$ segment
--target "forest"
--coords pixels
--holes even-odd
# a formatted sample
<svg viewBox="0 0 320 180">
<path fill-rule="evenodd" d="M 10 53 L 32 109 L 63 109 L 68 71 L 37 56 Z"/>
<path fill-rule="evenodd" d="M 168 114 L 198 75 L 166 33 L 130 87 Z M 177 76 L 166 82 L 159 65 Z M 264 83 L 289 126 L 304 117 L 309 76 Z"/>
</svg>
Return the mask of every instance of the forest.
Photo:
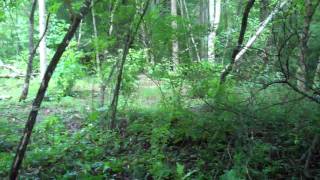
<svg viewBox="0 0 320 180">
<path fill-rule="evenodd" d="M 320 0 L 1 0 L 0 8 L 0 179 L 20 180 L 57 179 L 173 180 L 238 180 L 289 179 L 293 180 L 320 179 Z"/>
</svg>

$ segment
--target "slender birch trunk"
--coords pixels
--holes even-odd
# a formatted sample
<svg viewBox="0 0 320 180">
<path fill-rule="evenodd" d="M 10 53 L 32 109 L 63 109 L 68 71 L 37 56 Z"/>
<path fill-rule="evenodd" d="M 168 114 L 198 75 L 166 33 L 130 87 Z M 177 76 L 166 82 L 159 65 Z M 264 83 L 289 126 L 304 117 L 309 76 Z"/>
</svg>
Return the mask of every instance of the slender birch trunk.
<svg viewBox="0 0 320 180">
<path fill-rule="evenodd" d="M 42 79 L 45 73 L 47 67 L 46 50 L 46 36 L 44 36 L 40 43 L 39 47 L 40 63 L 40 78 Z M 46 24 L 46 13 L 45 0 L 38 0 L 39 12 L 39 36 L 41 37 L 43 33 L 44 35 Z"/>
<path fill-rule="evenodd" d="M 173 34 L 172 47 L 172 54 L 173 70 L 175 70 L 177 65 L 179 64 L 179 46 L 177 36 L 176 37 L 178 25 L 177 24 L 176 18 L 178 14 L 177 13 L 177 0 L 171 0 L 171 14 L 174 19 L 173 20 L 171 24 L 172 28 L 174 32 Z"/>
<path fill-rule="evenodd" d="M 239 61 L 240 59 L 247 51 L 253 44 L 256 40 L 261 34 L 268 24 L 279 11 L 289 2 L 289 0 L 285 0 L 277 7 L 275 9 L 263 22 L 259 27 L 255 33 L 249 40 L 246 44 L 240 51 L 236 56 L 235 58 L 235 62 Z"/>
<path fill-rule="evenodd" d="M 193 47 L 194 48 L 197 60 L 199 63 L 201 60 L 201 59 L 197 43 L 196 42 L 194 36 L 192 32 L 192 25 L 190 24 L 190 20 L 191 18 L 190 17 L 188 8 L 186 4 L 185 0 L 180 0 L 180 6 L 181 12 L 185 12 L 186 19 L 188 20 L 187 29 L 190 35 L 190 39 Z"/>
<path fill-rule="evenodd" d="M 244 40 L 245 33 L 247 29 L 249 14 L 255 2 L 255 0 L 249 0 L 246 5 L 245 9 L 243 13 L 241 25 L 237 46 L 234 48 L 231 59 L 230 63 L 228 64 L 222 72 L 220 76 L 220 84 L 224 84 L 227 78 L 227 77 L 231 72 L 235 63 L 235 58 L 236 56 L 239 52 Z"/>
<path fill-rule="evenodd" d="M 92 0 L 92 6 L 91 11 L 93 26 L 95 42 L 95 52 L 96 68 L 98 76 L 99 86 L 100 86 L 99 101 L 98 107 L 101 108 L 104 106 L 105 96 L 105 87 L 103 79 L 102 66 L 99 53 L 97 39 L 98 41 L 98 32 L 96 23 L 96 19 L 94 6 L 94 2 Z"/>
<path fill-rule="evenodd" d="M 79 27 L 79 32 L 77 42 L 77 46 L 79 47 L 81 42 L 82 34 L 82 27 L 83 21 L 81 20 Z"/>
<path fill-rule="evenodd" d="M 210 29 L 208 28 L 209 14 L 209 10 L 207 0 L 200 0 L 200 5 L 199 20 L 200 24 L 204 26 L 204 29 Z M 208 57 L 208 32 L 205 33 L 203 37 L 201 37 L 200 44 L 200 54 L 201 60 L 206 59 L 207 61 Z"/>
<path fill-rule="evenodd" d="M 210 62 L 214 62 L 215 60 L 215 41 L 218 27 L 220 22 L 221 10 L 221 0 L 209 0 L 209 12 L 210 30 L 208 40 L 208 59 Z"/>
</svg>

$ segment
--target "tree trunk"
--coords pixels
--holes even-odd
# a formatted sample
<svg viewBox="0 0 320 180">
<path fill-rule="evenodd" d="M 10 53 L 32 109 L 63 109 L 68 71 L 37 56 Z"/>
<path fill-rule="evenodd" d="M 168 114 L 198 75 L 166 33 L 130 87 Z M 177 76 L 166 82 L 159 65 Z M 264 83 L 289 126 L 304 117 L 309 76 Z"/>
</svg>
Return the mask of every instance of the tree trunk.
<svg viewBox="0 0 320 180">
<path fill-rule="evenodd" d="M 234 49 L 232 55 L 230 63 L 228 64 L 222 72 L 220 78 L 220 84 L 224 84 L 228 75 L 229 75 L 232 70 L 235 63 L 235 60 L 236 56 L 239 52 L 243 43 L 245 34 L 247 27 L 248 22 L 249 14 L 255 2 L 255 0 L 249 0 L 247 3 L 247 4 L 243 13 L 241 27 L 237 45 Z"/>
<path fill-rule="evenodd" d="M 100 94 L 100 100 L 99 107 L 102 108 L 104 107 L 105 103 L 106 91 L 107 85 L 111 79 L 111 78 L 113 74 L 114 70 L 117 67 L 113 67 L 111 70 L 111 71 L 108 78 L 104 77 L 104 74 L 103 76 L 101 71 Z M 111 37 L 113 33 L 114 27 L 114 18 L 116 11 L 117 8 L 119 3 L 119 0 L 116 0 L 114 3 L 113 8 L 111 5 L 110 9 L 111 13 L 109 24 L 108 36 Z M 105 114 L 102 114 L 100 118 L 101 121 L 105 119 Z"/>
<path fill-rule="evenodd" d="M 209 0 L 209 12 L 210 30 L 208 40 L 208 59 L 210 62 L 214 62 L 215 60 L 215 43 L 216 35 L 219 23 L 220 23 L 221 9 L 221 0 Z"/>
<path fill-rule="evenodd" d="M 11 180 L 15 180 L 18 179 L 19 170 L 21 166 L 24 157 L 32 132 L 41 104 L 45 94 L 48 87 L 49 82 L 58 63 L 66 48 L 73 37 L 83 17 L 87 13 L 90 8 L 91 0 L 85 0 L 84 4 L 80 11 L 79 15 L 75 15 L 72 23 L 69 27 L 68 31 L 59 45 L 45 73 L 35 99 L 34 100 L 32 106 L 32 111 L 31 109 L 27 122 L 26 120 L 25 128 L 18 147 L 16 153 L 15 157 L 12 164 L 10 174 L 9 176 Z"/>
<path fill-rule="evenodd" d="M 179 63 L 179 47 L 177 35 L 177 31 L 178 27 L 176 18 L 178 14 L 177 13 L 177 0 L 171 0 L 171 14 L 174 19 L 173 20 L 171 24 L 173 32 L 172 47 L 172 54 L 173 70 L 176 70 L 176 65 L 180 64 Z"/>
<path fill-rule="evenodd" d="M 194 48 L 197 60 L 199 62 L 201 61 L 200 52 L 199 54 L 198 46 L 195 40 L 194 36 L 192 32 L 192 25 L 190 23 L 190 18 L 191 20 L 189 13 L 188 8 L 186 4 L 185 0 L 181 0 L 180 2 L 180 6 L 181 12 L 185 11 L 185 16 L 187 17 L 184 17 L 188 20 L 187 29 L 190 35 L 190 39 L 193 47 Z"/>
<path fill-rule="evenodd" d="M 33 41 L 34 33 L 34 15 L 37 2 L 37 0 L 33 0 L 32 5 L 32 6 L 29 18 L 29 56 L 25 80 L 22 93 L 18 101 L 25 100 L 27 97 L 29 89 L 29 86 L 32 70 L 33 61 L 34 55 L 33 51 L 34 47 L 34 39 Z"/>
<path fill-rule="evenodd" d="M 35 47 L 34 44 L 33 38 L 34 34 L 34 16 L 36 5 L 37 0 L 34 0 L 32 4 L 31 13 L 30 12 L 29 23 L 29 55 L 27 68 L 25 78 L 24 84 L 21 96 L 20 95 L 19 101 L 25 100 L 27 97 L 29 89 L 30 80 L 32 72 L 33 60 L 36 53 L 37 49 L 39 46 L 47 31 L 50 14 L 48 15 L 44 32 L 43 33 L 40 38 L 40 39 L 36 45 Z"/>
<path fill-rule="evenodd" d="M 277 7 L 275 9 L 263 22 L 259 27 L 255 33 L 249 40 L 247 43 L 236 56 L 235 58 L 235 62 L 237 62 L 246 52 L 253 44 L 263 31 L 267 25 L 273 18 L 288 2 L 288 0 L 285 0 Z"/>
<path fill-rule="evenodd" d="M 81 20 L 79 27 L 79 32 L 78 36 L 77 45 L 79 47 L 81 42 L 82 34 L 82 27 L 83 21 Z"/>
<path fill-rule="evenodd" d="M 92 2 L 92 6 L 91 10 L 93 26 L 95 41 L 95 52 L 96 66 L 98 77 L 98 79 L 100 87 L 99 103 L 98 108 L 102 108 L 104 106 L 105 98 L 105 91 L 106 87 L 104 84 L 102 69 L 101 70 L 102 66 L 99 54 L 97 39 L 98 41 L 98 33 L 96 23 L 95 13 L 93 0 Z"/>
<path fill-rule="evenodd" d="M 133 23 L 132 25 L 128 31 L 126 38 L 126 42 L 124 46 L 122 57 L 119 64 L 119 71 L 117 75 L 116 83 L 113 96 L 110 107 L 110 129 L 114 129 L 116 124 L 115 125 L 116 119 L 117 109 L 118 103 L 118 99 L 120 94 L 120 90 L 122 81 L 123 70 L 129 50 L 133 42 L 141 23 L 142 22 L 148 8 L 150 0 L 147 0 L 144 7 L 143 12 L 140 17 L 139 21 L 137 23 L 135 28 Z"/>
<path fill-rule="evenodd" d="M 320 57 L 319 57 L 316 70 L 315 73 L 313 83 L 313 88 L 319 91 L 320 91 Z"/>
<path fill-rule="evenodd" d="M 209 18 L 208 12 L 209 8 L 208 10 L 207 0 L 200 0 L 200 9 L 199 18 L 200 24 L 204 26 L 204 29 L 208 29 L 208 16 Z M 208 59 L 208 33 L 207 30 L 201 39 L 200 42 L 200 52 L 201 60 L 206 59 Z"/>
<path fill-rule="evenodd" d="M 147 49 L 148 61 L 150 63 L 154 65 L 155 63 L 155 59 L 154 55 L 152 51 L 152 43 L 150 39 L 151 39 L 149 34 L 148 31 L 147 26 L 145 22 L 142 22 L 141 29 L 143 45 L 144 45 L 145 49 Z"/>
<path fill-rule="evenodd" d="M 305 0 L 305 5 L 303 30 L 301 35 L 300 38 L 300 48 L 299 67 L 296 74 L 297 80 L 297 88 L 302 91 L 305 92 L 307 91 L 306 82 L 307 84 L 307 64 L 306 60 L 308 51 L 308 43 L 310 35 L 309 33 L 310 27 L 314 13 L 316 9 L 319 4 L 319 0 L 315 5 L 312 4 L 312 0 Z"/>
<path fill-rule="evenodd" d="M 46 38 L 44 35 L 44 37 L 41 41 L 39 46 L 40 64 L 40 76 L 41 80 L 43 78 L 47 67 L 46 52 Z M 46 25 L 46 13 L 45 0 L 38 0 L 39 12 L 39 35 L 40 37 L 44 34 Z"/>
</svg>

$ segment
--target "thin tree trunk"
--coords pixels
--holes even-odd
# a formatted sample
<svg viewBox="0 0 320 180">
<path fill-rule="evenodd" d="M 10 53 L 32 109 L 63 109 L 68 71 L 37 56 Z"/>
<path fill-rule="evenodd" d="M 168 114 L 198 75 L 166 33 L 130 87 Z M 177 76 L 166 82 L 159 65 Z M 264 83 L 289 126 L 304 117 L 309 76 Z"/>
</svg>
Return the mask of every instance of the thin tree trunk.
<svg viewBox="0 0 320 180">
<path fill-rule="evenodd" d="M 173 70 L 176 70 L 176 67 L 179 63 L 179 46 L 178 42 L 177 33 L 178 26 L 176 18 L 178 14 L 177 13 L 177 0 L 171 0 L 171 14 L 174 19 L 173 20 L 171 24 L 173 32 L 172 47 L 172 54 Z"/>
<path fill-rule="evenodd" d="M 319 57 L 316 70 L 315 73 L 313 83 L 313 87 L 314 89 L 318 89 L 320 92 L 320 57 Z"/>
<path fill-rule="evenodd" d="M 97 39 L 98 41 L 98 33 L 97 29 L 95 13 L 93 1 L 92 2 L 92 6 L 91 10 L 93 26 L 95 41 L 95 51 L 96 67 L 98 75 L 98 79 L 100 87 L 100 92 L 99 103 L 98 107 L 101 108 L 104 106 L 105 96 L 105 87 L 103 79 L 102 66 L 99 54 Z"/>
<path fill-rule="evenodd" d="M 308 43 L 310 35 L 309 33 L 310 27 L 314 13 L 320 1 L 319 1 L 314 5 L 312 4 L 312 0 L 305 0 L 305 9 L 304 14 L 305 12 L 304 18 L 303 31 L 300 38 L 300 51 L 299 66 L 296 77 L 297 77 L 297 88 L 302 91 L 306 92 L 307 90 L 306 84 L 307 82 L 307 62 L 306 62 L 308 47 Z"/>
<path fill-rule="evenodd" d="M 101 109 L 103 106 L 104 108 L 105 102 L 106 91 L 107 85 L 111 79 L 112 76 L 115 68 L 114 66 L 111 70 L 111 71 L 108 78 L 106 79 L 103 75 L 101 80 L 102 80 L 100 88 L 100 105 Z M 114 18 L 119 2 L 119 0 L 116 0 L 114 3 L 114 5 L 111 11 L 110 19 L 109 24 L 108 36 L 111 37 L 113 33 L 114 27 Z M 104 115 L 102 115 L 101 118 L 101 120 L 104 120 L 106 116 Z"/>
<path fill-rule="evenodd" d="M 33 60 L 40 43 L 44 37 L 48 29 L 48 28 L 50 13 L 47 18 L 45 30 L 35 47 L 33 38 L 34 34 L 34 16 L 37 0 L 34 0 L 32 4 L 31 13 L 30 12 L 29 23 L 29 55 L 27 68 L 25 78 L 24 84 L 21 96 L 20 95 L 19 101 L 25 100 L 26 99 L 28 95 L 29 89 L 30 80 L 32 72 Z"/>
<path fill-rule="evenodd" d="M 115 128 L 116 116 L 117 112 L 118 100 L 120 92 L 120 89 L 122 81 L 123 70 L 129 50 L 131 46 L 134 41 L 136 35 L 141 23 L 142 22 L 148 8 L 150 0 L 147 0 L 144 7 L 143 12 L 141 15 L 139 20 L 135 28 L 133 23 L 132 26 L 128 31 L 128 33 L 126 37 L 126 42 L 123 51 L 122 57 L 119 64 L 119 71 L 117 76 L 116 83 L 113 96 L 110 107 L 110 129 L 114 129 Z"/>
<path fill-rule="evenodd" d="M 273 45 L 272 43 L 272 39 L 270 35 L 266 38 L 265 45 L 265 47 L 264 47 L 262 52 L 259 53 L 259 55 L 262 59 L 264 63 L 263 64 L 263 68 L 265 68 L 269 61 L 269 56 L 271 49 Z M 269 2 L 269 0 L 261 0 L 260 3 L 260 16 L 259 21 L 260 19 L 260 24 L 261 24 L 265 21 L 270 13 Z"/>
<path fill-rule="evenodd" d="M 232 70 L 235 63 L 235 58 L 236 56 L 239 52 L 244 40 L 244 36 L 246 31 L 248 22 L 249 14 L 255 2 L 255 0 L 249 0 L 247 3 L 247 4 L 243 13 L 242 20 L 242 22 L 239 36 L 237 45 L 234 49 L 232 54 L 231 61 L 222 72 L 220 78 L 220 84 L 226 83 L 225 82 L 227 77 L 230 73 Z"/>
<path fill-rule="evenodd" d="M 197 61 L 200 62 L 201 60 L 200 54 L 198 48 L 198 47 L 193 34 L 192 31 L 192 25 L 190 23 L 190 18 L 191 20 L 189 13 L 188 8 L 186 4 L 185 0 L 181 0 L 180 3 L 181 12 L 185 11 L 185 15 L 188 21 L 187 28 L 190 35 L 190 39 L 196 54 Z"/>
<path fill-rule="evenodd" d="M 12 164 L 11 169 L 9 176 L 10 180 L 14 180 L 18 179 L 19 172 L 27 147 L 28 143 L 29 143 L 33 128 L 35 124 L 38 113 L 39 110 L 50 80 L 57 65 L 66 48 L 73 37 L 82 19 L 87 13 L 90 8 L 91 0 L 85 0 L 83 7 L 81 9 L 79 14 L 74 16 L 72 24 L 68 27 L 70 28 L 59 45 L 45 73 L 37 94 L 33 102 L 32 106 L 32 110 L 31 110 L 27 121 L 25 125 L 25 128 L 18 147 L 16 153 L 15 157 Z"/>
<path fill-rule="evenodd" d="M 81 42 L 82 34 L 82 28 L 83 20 L 81 20 L 79 27 L 79 32 L 78 36 L 77 45 L 79 47 Z"/>
<path fill-rule="evenodd" d="M 147 50 L 148 57 L 149 63 L 153 64 L 154 66 L 155 62 L 155 59 L 154 54 L 153 54 L 150 39 L 148 32 L 147 27 L 145 23 L 146 22 L 142 22 L 141 28 L 142 34 L 142 39 L 144 46 Z"/>
<path fill-rule="evenodd" d="M 147 62 L 151 63 L 153 66 L 155 63 L 155 59 L 154 55 L 152 51 L 152 44 L 150 36 L 148 32 L 147 26 L 145 22 L 146 21 L 142 21 L 141 26 L 141 30 L 142 42 L 144 46 L 144 47 L 147 51 L 147 53 L 148 57 Z M 152 8 L 156 6 L 158 2 L 153 0 L 150 4 L 151 9 Z M 142 7 L 137 7 L 143 11 Z M 138 4 L 138 1 L 136 0 L 136 4 Z M 142 13 L 141 11 L 140 13 Z"/>
<path fill-rule="evenodd" d="M 44 37 L 41 41 L 39 46 L 40 62 L 40 78 L 42 79 L 46 70 L 47 66 L 46 53 L 46 37 L 44 36 Z M 45 0 L 38 0 L 39 12 L 39 36 L 41 37 L 43 33 L 44 35 L 46 25 L 46 13 Z"/>
<path fill-rule="evenodd" d="M 221 0 L 209 0 L 209 12 L 210 30 L 208 40 L 208 59 L 210 62 L 214 62 L 215 60 L 215 43 L 216 35 L 219 23 L 220 23 L 221 9 Z"/>
<path fill-rule="evenodd" d="M 200 24 L 207 28 L 204 28 L 207 29 L 208 24 L 208 5 L 207 0 L 200 0 L 200 9 L 199 18 Z M 200 43 L 200 55 L 202 60 L 204 59 L 208 59 L 208 32 L 206 32 L 204 36 L 201 38 Z"/>
<path fill-rule="evenodd" d="M 110 20 L 109 25 L 110 23 L 109 28 L 108 35 L 111 36 L 112 36 L 112 35 L 114 28 L 114 19 L 115 13 L 119 4 L 119 0 L 116 0 L 114 4 L 114 6 L 111 12 Z"/>
</svg>

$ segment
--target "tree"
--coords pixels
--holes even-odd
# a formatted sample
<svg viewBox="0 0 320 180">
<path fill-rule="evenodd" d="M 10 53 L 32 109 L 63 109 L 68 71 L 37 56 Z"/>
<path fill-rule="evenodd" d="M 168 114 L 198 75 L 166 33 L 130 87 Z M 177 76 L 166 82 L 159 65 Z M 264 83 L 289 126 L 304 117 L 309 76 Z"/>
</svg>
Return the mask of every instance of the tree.
<svg viewBox="0 0 320 180">
<path fill-rule="evenodd" d="M 316 67 L 313 83 L 313 85 L 316 90 L 317 88 L 319 92 L 320 90 L 320 56 L 318 59 L 317 65 L 317 69 Z"/>
<path fill-rule="evenodd" d="M 137 23 L 131 22 L 131 24 L 130 28 L 127 33 L 126 38 L 125 44 L 123 48 L 122 56 L 119 62 L 119 71 L 116 78 L 116 84 L 113 92 L 113 96 L 111 101 L 109 113 L 110 113 L 110 129 L 114 129 L 116 124 L 116 116 L 117 112 L 118 102 L 122 80 L 124 66 L 126 61 L 129 50 L 134 41 L 136 35 L 145 15 L 149 6 L 149 4 L 150 0 L 147 0 L 144 5 L 142 13 Z M 137 12 L 135 15 L 136 16 Z"/>
<path fill-rule="evenodd" d="M 20 101 L 26 99 L 29 91 L 29 86 L 32 70 L 34 55 L 35 55 L 34 48 L 34 15 L 36 7 L 37 1 L 38 0 L 33 0 L 29 17 L 29 56 L 27 68 L 25 80 L 21 96 L 20 97 Z"/>
<path fill-rule="evenodd" d="M 68 31 L 65 35 L 62 41 L 59 45 L 54 55 L 51 60 L 49 65 L 44 75 L 36 96 L 33 102 L 32 107 L 25 125 L 24 131 L 17 149 L 11 168 L 10 175 L 10 179 L 13 180 L 17 179 L 19 174 L 19 170 L 21 166 L 22 162 L 24 158 L 28 143 L 29 143 L 33 128 L 35 124 L 38 113 L 45 94 L 48 87 L 49 82 L 58 63 L 59 63 L 60 59 L 64 52 L 70 41 L 73 37 L 81 21 L 86 14 L 90 10 L 91 0 L 85 0 L 84 4 L 81 9 L 78 15 L 74 15 L 72 23 L 69 27 Z"/>
<path fill-rule="evenodd" d="M 215 60 L 215 43 L 218 26 L 220 22 L 221 8 L 221 0 L 209 0 L 209 17 L 210 27 L 208 41 L 208 59 L 211 63 L 212 62 Z"/>
<path fill-rule="evenodd" d="M 246 44 L 240 51 L 236 56 L 235 58 L 235 62 L 239 61 L 240 59 L 245 53 L 253 44 L 266 27 L 268 24 L 281 9 L 290 1 L 287 0 L 283 0 L 280 5 L 274 9 L 274 10 L 261 24 L 258 28 L 254 35 L 252 36 Z"/>
<path fill-rule="evenodd" d="M 25 100 L 27 97 L 29 90 L 30 79 L 32 74 L 33 64 L 33 60 L 36 54 L 36 52 L 41 42 L 47 33 L 50 16 L 50 14 L 48 15 L 46 23 L 45 29 L 39 40 L 35 46 L 34 45 L 33 39 L 34 33 L 34 16 L 35 8 L 37 0 L 34 0 L 33 2 L 31 11 L 29 19 L 29 55 L 27 68 L 25 76 L 25 80 L 21 96 L 20 95 L 19 101 Z"/>
<path fill-rule="evenodd" d="M 255 0 L 249 0 L 246 5 L 245 9 L 243 13 L 241 27 L 238 39 L 237 45 L 234 49 L 232 53 L 231 60 L 230 62 L 225 68 L 222 72 L 220 76 L 220 84 L 224 84 L 228 75 L 230 74 L 233 69 L 233 65 L 234 66 L 237 54 L 240 52 L 244 39 L 245 34 L 247 29 L 249 14 L 255 2 Z"/>
<path fill-rule="evenodd" d="M 194 49 L 196 56 L 197 61 L 200 62 L 201 60 L 200 54 L 199 52 L 197 43 L 196 43 L 194 35 L 192 31 L 192 26 L 190 22 L 191 18 L 190 17 L 188 8 L 186 3 L 185 0 L 181 0 L 179 1 L 181 14 L 185 14 L 183 18 L 184 18 L 188 21 L 187 25 L 185 25 L 188 32 L 189 33 L 192 46 Z M 191 49 L 190 47 L 189 49 Z"/>
<path fill-rule="evenodd" d="M 202 25 L 204 29 L 207 29 L 207 24 L 209 20 L 209 10 L 207 0 L 200 0 L 200 4 L 199 21 L 201 25 Z M 208 59 L 208 37 L 207 30 L 205 34 L 204 33 L 200 40 L 200 55 L 202 60 L 204 59 Z"/>
<path fill-rule="evenodd" d="M 39 12 L 39 37 L 41 38 L 42 35 L 45 34 L 46 24 L 46 5 L 45 0 L 38 0 Z M 46 52 L 46 37 L 44 36 L 41 41 L 39 46 L 40 64 L 40 76 L 41 80 L 43 78 L 47 67 Z"/>
<path fill-rule="evenodd" d="M 308 55 L 308 43 L 310 36 L 310 27 L 315 11 L 318 6 L 320 2 L 320 1 L 317 1 L 315 5 L 314 3 L 313 5 L 312 0 L 304 0 L 304 16 L 303 29 L 301 34 L 300 35 L 300 49 L 299 66 L 296 77 L 297 79 L 297 87 L 302 91 L 306 92 L 307 90 L 306 83 L 307 85 L 308 73 L 307 61 Z"/>
<path fill-rule="evenodd" d="M 177 11 L 177 0 L 171 0 L 171 15 L 173 19 L 171 24 L 173 32 L 172 47 L 172 54 L 173 70 L 177 69 L 176 68 L 175 66 L 179 64 L 179 44 L 177 36 L 177 32 L 178 26 L 176 18 L 178 14 Z"/>
<path fill-rule="evenodd" d="M 93 1 L 92 2 L 92 6 L 91 11 L 93 26 L 95 42 L 95 52 L 96 66 L 96 70 L 97 70 L 100 87 L 100 97 L 99 108 L 103 107 L 104 105 L 104 100 L 105 88 L 103 80 L 103 76 L 102 69 L 101 71 L 102 66 L 100 58 L 100 56 L 98 48 L 98 42 L 97 44 L 98 38 L 98 33 L 97 29 L 95 13 Z"/>
</svg>

